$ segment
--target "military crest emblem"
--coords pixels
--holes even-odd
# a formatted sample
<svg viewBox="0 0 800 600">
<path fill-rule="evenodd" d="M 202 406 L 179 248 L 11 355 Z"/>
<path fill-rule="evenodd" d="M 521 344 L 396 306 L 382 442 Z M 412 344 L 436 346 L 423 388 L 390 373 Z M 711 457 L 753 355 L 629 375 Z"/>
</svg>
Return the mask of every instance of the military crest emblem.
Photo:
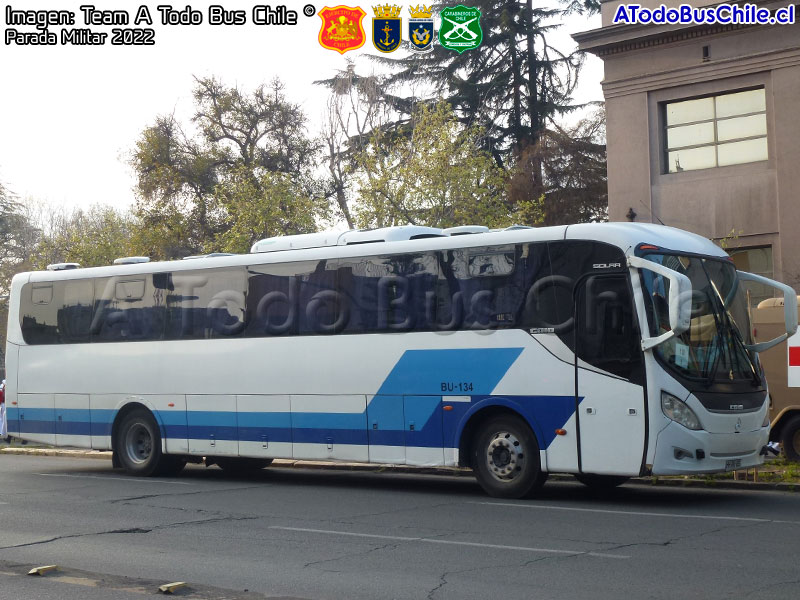
<svg viewBox="0 0 800 600">
<path fill-rule="evenodd" d="M 434 30 L 434 20 L 432 14 L 432 9 L 423 5 L 408 8 L 411 15 L 408 26 L 408 49 L 417 52 L 428 52 L 433 50 Z"/>
<path fill-rule="evenodd" d="M 393 52 L 400 46 L 402 34 L 401 24 L 402 18 L 400 17 L 401 7 L 396 5 L 391 5 L 387 4 L 382 6 L 373 7 L 376 16 L 373 19 L 373 44 L 380 51 L 386 53 Z"/>
<path fill-rule="evenodd" d="M 351 7 L 340 5 L 332 8 L 326 7 L 319 11 L 318 14 L 322 20 L 322 25 L 318 37 L 319 42 L 322 47 L 336 51 L 342 54 L 350 50 L 361 48 L 366 40 L 366 34 L 362 22 L 366 14 L 360 7 Z"/>
<path fill-rule="evenodd" d="M 482 43 L 483 35 L 480 23 L 481 11 L 474 7 L 459 6 L 443 8 L 440 13 L 441 23 L 439 30 L 439 42 L 445 48 L 456 51 L 460 54 L 467 50 L 475 49 Z"/>
</svg>

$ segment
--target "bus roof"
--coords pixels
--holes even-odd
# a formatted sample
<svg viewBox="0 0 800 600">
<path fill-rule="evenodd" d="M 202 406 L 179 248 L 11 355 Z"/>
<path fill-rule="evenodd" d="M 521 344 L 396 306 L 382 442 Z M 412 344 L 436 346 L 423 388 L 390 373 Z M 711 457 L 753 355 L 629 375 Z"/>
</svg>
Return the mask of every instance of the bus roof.
<svg viewBox="0 0 800 600">
<path fill-rule="evenodd" d="M 613 244 L 629 255 L 639 243 L 651 244 L 665 249 L 724 258 L 728 255 L 711 241 L 698 235 L 678 229 L 661 225 L 640 223 L 590 223 L 574 225 L 531 228 L 512 228 L 507 230 L 452 236 L 427 237 L 397 241 L 383 241 L 326 246 L 268 252 L 200 257 L 193 260 L 176 260 L 124 265 L 115 265 L 59 271 L 41 271 L 18 275 L 17 277 L 28 275 L 31 282 L 118 276 L 174 271 L 324 259 L 331 258 L 392 254 L 542 241 L 567 240 L 590 240 Z M 342 234 L 332 234 L 338 239 Z"/>
</svg>

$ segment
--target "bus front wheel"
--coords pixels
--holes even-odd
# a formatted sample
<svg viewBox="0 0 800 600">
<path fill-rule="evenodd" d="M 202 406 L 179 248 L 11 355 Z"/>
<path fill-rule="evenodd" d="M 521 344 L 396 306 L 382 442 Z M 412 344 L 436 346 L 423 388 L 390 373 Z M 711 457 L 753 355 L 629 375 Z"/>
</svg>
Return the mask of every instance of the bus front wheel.
<svg viewBox="0 0 800 600">
<path fill-rule="evenodd" d="M 167 456 L 162 453 L 160 431 L 153 415 L 145 409 L 136 409 L 126 415 L 120 425 L 114 440 L 114 450 L 122 467 L 131 475 L 142 476 L 164 475 L 177 474 L 185 465 L 185 461 L 179 457 Z"/>
<path fill-rule="evenodd" d="M 791 418 L 783 427 L 781 431 L 781 441 L 784 453 L 787 459 L 794 462 L 800 462 L 800 414 Z"/>
<path fill-rule="evenodd" d="M 510 416 L 499 416 L 491 419 L 478 428 L 472 448 L 472 466 L 478 482 L 490 496 L 502 498 L 523 498 L 544 484 L 547 475 L 541 471 L 538 443 L 535 436 L 528 426 L 518 418 Z"/>
</svg>

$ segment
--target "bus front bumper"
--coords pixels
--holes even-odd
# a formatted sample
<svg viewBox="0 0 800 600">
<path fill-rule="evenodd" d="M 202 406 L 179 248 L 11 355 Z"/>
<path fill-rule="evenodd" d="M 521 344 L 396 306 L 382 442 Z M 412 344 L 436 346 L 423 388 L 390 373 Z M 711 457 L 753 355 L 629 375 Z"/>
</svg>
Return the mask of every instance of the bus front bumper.
<svg viewBox="0 0 800 600">
<path fill-rule="evenodd" d="M 658 434 L 654 461 L 652 471 L 652 475 L 674 475 L 704 473 L 715 473 L 740 469 L 761 465 L 764 461 L 762 450 L 769 440 L 769 427 L 764 427 L 754 431 L 731 434 L 714 434 L 703 430 L 697 431 L 690 430 L 674 422 L 672 422 Z"/>
</svg>

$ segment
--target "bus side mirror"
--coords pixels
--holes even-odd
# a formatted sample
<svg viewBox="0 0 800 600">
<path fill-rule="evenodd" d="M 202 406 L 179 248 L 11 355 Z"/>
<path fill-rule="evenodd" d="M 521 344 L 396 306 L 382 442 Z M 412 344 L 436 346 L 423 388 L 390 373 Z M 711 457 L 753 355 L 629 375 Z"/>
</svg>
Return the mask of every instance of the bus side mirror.
<svg viewBox="0 0 800 600">
<path fill-rule="evenodd" d="M 669 307 L 669 318 L 670 330 L 658 336 L 643 338 L 641 344 L 642 350 L 650 349 L 688 330 L 690 325 L 692 302 L 691 282 L 686 276 L 660 264 L 635 256 L 628 256 L 628 267 L 649 270 L 668 279 L 670 283 L 668 303 Z"/>
<path fill-rule="evenodd" d="M 740 281 L 750 281 L 762 284 L 777 289 L 783 293 L 784 303 L 784 316 L 786 332 L 775 338 L 766 342 L 745 345 L 747 349 L 756 352 L 761 352 L 770 348 L 782 342 L 795 333 L 798 327 L 798 309 L 797 296 L 795 290 L 789 286 L 762 276 L 742 271 L 737 271 L 737 276 Z"/>
</svg>

